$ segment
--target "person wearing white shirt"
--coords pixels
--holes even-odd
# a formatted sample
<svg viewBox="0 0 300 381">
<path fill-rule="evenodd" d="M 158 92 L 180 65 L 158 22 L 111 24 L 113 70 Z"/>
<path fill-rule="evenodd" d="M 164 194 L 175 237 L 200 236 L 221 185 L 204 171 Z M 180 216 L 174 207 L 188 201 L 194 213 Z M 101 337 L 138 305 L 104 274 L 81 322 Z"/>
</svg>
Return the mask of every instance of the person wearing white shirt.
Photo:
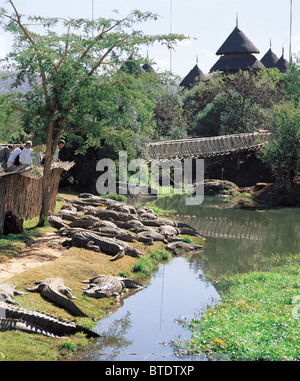
<svg viewBox="0 0 300 381">
<path fill-rule="evenodd" d="M 31 150 L 32 143 L 31 141 L 27 141 L 25 145 L 25 147 L 20 154 L 20 162 L 24 167 L 28 167 L 32 162 L 32 158 L 31 156 L 32 148 Z"/>
<path fill-rule="evenodd" d="M 22 146 L 17 147 L 19 148 L 14 149 L 12 153 L 10 155 L 7 162 L 7 167 L 9 168 L 13 166 L 16 159 L 20 154 L 22 150 Z"/>
<path fill-rule="evenodd" d="M 59 153 L 60 149 L 62 149 L 65 145 L 65 141 L 63 139 L 59 139 L 58 144 L 54 157 L 54 162 L 58 162 L 59 160 Z"/>
</svg>

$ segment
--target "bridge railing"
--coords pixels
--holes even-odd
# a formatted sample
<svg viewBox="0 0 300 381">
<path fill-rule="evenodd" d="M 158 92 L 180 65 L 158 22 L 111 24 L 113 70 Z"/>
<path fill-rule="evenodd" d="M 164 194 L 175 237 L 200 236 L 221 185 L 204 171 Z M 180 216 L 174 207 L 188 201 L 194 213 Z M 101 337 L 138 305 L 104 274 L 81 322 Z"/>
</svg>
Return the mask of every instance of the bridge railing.
<svg viewBox="0 0 300 381">
<path fill-rule="evenodd" d="M 192 158 L 207 158 L 217 156 L 221 156 L 246 151 L 254 150 L 268 143 L 270 139 L 271 133 L 267 131 L 263 132 L 259 132 L 225 135 L 212 137 L 196 138 L 157 142 L 148 143 L 148 156 L 149 160 L 157 159 L 160 160 L 166 160 Z"/>
</svg>

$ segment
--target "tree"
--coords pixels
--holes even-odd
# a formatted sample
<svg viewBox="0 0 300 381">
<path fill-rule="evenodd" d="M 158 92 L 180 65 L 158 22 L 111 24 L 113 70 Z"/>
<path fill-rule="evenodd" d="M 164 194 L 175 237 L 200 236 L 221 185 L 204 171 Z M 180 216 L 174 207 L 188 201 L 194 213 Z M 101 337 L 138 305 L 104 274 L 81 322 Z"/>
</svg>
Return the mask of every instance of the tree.
<svg viewBox="0 0 300 381">
<path fill-rule="evenodd" d="M 110 87 L 113 78 L 110 74 L 114 67 L 121 62 L 123 58 L 137 52 L 139 46 L 152 44 L 158 42 L 170 48 L 179 40 L 185 39 L 183 35 L 145 35 L 142 31 L 136 30 L 135 26 L 139 23 L 157 19 L 157 15 L 147 12 L 134 11 L 122 19 L 98 19 L 94 21 L 82 19 L 75 19 L 63 20 L 59 18 L 25 17 L 20 15 L 13 1 L 8 1 L 12 9 L 12 14 L 2 7 L 0 14 L 1 24 L 5 31 L 11 32 L 14 36 L 14 48 L 7 59 L 8 68 L 17 72 L 15 84 L 17 86 L 27 81 L 33 89 L 25 94 L 19 96 L 14 108 L 30 116 L 39 127 L 39 131 L 46 133 L 46 160 L 44 168 L 42 186 L 42 206 L 39 223 L 43 225 L 49 211 L 50 193 L 51 169 L 52 158 L 55 152 L 59 138 L 66 131 L 78 132 L 97 129 L 98 125 L 95 121 L 98 115 L 99 103 L 104 102 L 103 89 Z M 43 33 L 38 33 L 36 28 L 40 24 L 44 29 Z M 60 25 L 65 33 L 59 34 L 55 31 Z"/>
<path fill-rule="evenodd" d="M 300 109 L 295 105 L 293 101 L 289 101 L 281 104 L 275 107 L 272 119 L 272 126 L 271 130 L 273 134 L 271 141 L 264 149 L 262 158 L 271 169 L 279 182 L 285 186 L 290 186 L 293 184 L 295 176 L 299 170 L 300 166 Z"/>
</svg>

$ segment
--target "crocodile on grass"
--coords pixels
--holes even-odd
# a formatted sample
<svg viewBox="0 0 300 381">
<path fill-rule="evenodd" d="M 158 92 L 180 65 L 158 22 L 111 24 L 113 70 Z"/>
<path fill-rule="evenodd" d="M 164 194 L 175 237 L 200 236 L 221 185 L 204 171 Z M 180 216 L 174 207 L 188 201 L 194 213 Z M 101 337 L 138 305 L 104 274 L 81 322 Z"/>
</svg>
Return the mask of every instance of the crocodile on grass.
<svg viewBox="0 0 300 381">
<path fill-rule="evenodd" d="M 99 337 L 100 335 L 93 331 L 85 327 L 78 325 L 73 322 L 41 312 L 7 303 L 3 301 L 0 301 L 0 331 L 15 330 L 27 331 L 25 332 L 40 334 L 51 337 L 60 338 L 74 334 L 78 332 L 83 332 L 89 337 Z"/>
<path fill-rule="evenodd" d="M 2 283 L 4 284 L 0 284 L 0 300 L 5 302 L 8 303 L 19 305 L 19 303 L 18 302 L 13 300 L 13 297 L 16 295 L 27 295 L 27 293 L 19 291 L 18 292 L 15 288 L 15 285 L 8 283 Z"/>
<path fill-rule="evenodd" d="M 71 314 L 75 316 L 84 317 L 88 316 L 78 307 L 75 304 L 71 299 L 77 299 L 71 293 L 71 289 L 65 286 L 63 280 L 60 278 L 47 278 L 41 281 L 34 282 L 37 286 L 31 288 L 27 288 L 27 291 L 35 292 L 39 292 L 44 298 L 53 303 L 65 309 Z"/>
<path fill-rule="evenodd" d="M 115 296 L 120 296 L 124 289 L 127 288 L 141 289 L 144 287 L 137 282 L 127 278 L 120 277 L 109 275 L 100 275 L 87 280 L 81 282 L 84 283 L 88 283 L 88 286 L 84 290 L 84 294 L 95 298 L 99 298 Z"/>
<path fill-rule="evenodd" d="M 114 256 L 109 260 L 112 261 L 121 258 L 125 255 L 136 257 L 140 257 L 143 253 L 131 247 L 123 241 L 119 240 L 115 238 L 105 237 L 101 236 L 101 234 L 93 231 L 87 230 L 81 230 L 75 232 L 70 240 L 65 241 L 63 244 L 65 246 L 72 246 L 81 247 L 98 252 L 102 252 Z"/>
</svg>

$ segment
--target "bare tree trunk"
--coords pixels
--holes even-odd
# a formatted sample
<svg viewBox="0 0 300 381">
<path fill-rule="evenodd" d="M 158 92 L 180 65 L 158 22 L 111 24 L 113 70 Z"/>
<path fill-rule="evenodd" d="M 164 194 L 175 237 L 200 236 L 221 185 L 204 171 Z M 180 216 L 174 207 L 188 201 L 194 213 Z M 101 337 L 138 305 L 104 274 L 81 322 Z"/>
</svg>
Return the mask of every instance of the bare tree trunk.
<svg viewBox="0 0 300 381">
<path fill-rule="evenodd" d="M 53 157 L 58 143 L 60 131 L 58 127 L 53 125 L 53 122 L 50 122 L 47 137 L 46 154 L 46 158 L 44 168 L 42 183 L 42 205 L 39 220 L 38 226 L 44 226 L 49 212 L 50 206 L 50 201 L 51 195 L 50 191 L 51 187 L 51 174 L 52 176 L 51 168 Z"/>
</svg>

